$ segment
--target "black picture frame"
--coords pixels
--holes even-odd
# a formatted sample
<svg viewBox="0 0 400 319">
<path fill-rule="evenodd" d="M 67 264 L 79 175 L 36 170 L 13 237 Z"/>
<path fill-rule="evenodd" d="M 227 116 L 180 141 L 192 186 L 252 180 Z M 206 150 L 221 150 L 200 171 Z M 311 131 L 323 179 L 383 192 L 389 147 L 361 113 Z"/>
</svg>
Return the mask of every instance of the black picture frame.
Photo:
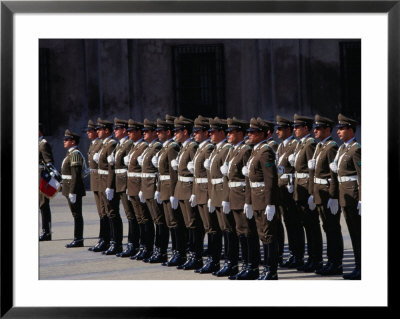
<svg viewBox="0 0 400 319">
<path fill-rule="evenodd" d="M 30 308 L 14 307 L 13 300 L 13 245 L 12 240 L 13 218 L 13 135 L 13 19 L 15 13 L 81 13 L 158 12 L 163 13 L 181 12 L 185 13 L 198 12 L 212 13 L 219 12 L 245 12 L 288 13 L 292 12 L 311 13 L 388 13 L 388 109 L 389 115 L 387 120 L 388 134 L 388 164 L 390 174 L 388 174 L 388 206 L 390 210 L 396 188 L 395 182 L 399 181 L 399 172 L 398 168 L 399 158 L 398 138 L 400 129 L 398 124 L 400 99 L 400 1 L 312 1 L 266 1 L 259 1 L 1 1 L 1 184 L 0 188 L 1 218 L 1 317 L 10 318 L 82 318 L 175 317 L 188 316 L 188 309 L 184 307 L 158 308 L 137 308 L 127 307 L 121 308 L 103 307 L 58 307 L 54 308 L 44 307 Z M 212 316 L 222 315 L 225 309 L 212 309 Z M 388 225 L 388 235 L 389 253 L 391 243 L 389 239 L 390 230 Z M 235 315 L 239 315 L 247 309 L 242 309 Z M 389 296 L 388 304 L 390 309 L 391 301 Z M 291 311 L 300 311 L 292 307 Z"/>
</svg>

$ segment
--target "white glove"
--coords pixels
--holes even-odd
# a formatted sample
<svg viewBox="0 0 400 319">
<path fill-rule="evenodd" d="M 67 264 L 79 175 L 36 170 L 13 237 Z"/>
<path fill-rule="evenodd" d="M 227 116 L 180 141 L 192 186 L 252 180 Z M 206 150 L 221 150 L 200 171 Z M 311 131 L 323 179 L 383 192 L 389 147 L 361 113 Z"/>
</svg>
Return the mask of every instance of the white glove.
<svg viewBox="0 0 400 319">
<path fill-rule="evenodd" d="M 337 164 L 335 161 L 331 163 L 330 162 L 329 166 L 332 171 L 332 172 L 337 173 L 338 169 Z"/>
<path fill-rule="evenodd" d="M 226 176 L 228 173 L 228 164 L 225 162 L 220 168 L 221 173 Z"/>
<path fill-rule="evenodd" d="M 97 164 L 99 160 L 99 153 L 95 153 L 93 156 L 93 159 Z"/>
<path fill-rule="evenodd" d="M 69 199 L 72 204 L 74 204 L 76 201 L 76 194 L 71 194 L 70 192 L 69 197 Z"/>
<path fill-rule="evenodd" d="M 359 216 L 361 216 L 361 201 L 359 201 L 357 207 Z"/>
<path fill-rule="evenodd" d="M 251 219 L 252 218 L 254 213 L 253 212 L 252 205 L 248 204 L 245 204 L 244 207 L 244 212 L 247 218 L 247 219 Z"/>
<path fill-rule="evenodd" d="M 139 198 L 141 203 L 145 203 L 146 202 L 143 196 L 143 194 L 141 190 L 138 194 Z"/>
<path fill-rule="evenodd" d="M 272 220 L 275 214 L 275 205 L 267 205 L 265 212 L 266 217 L 267 215 L 267 220 L 269 221 L 273 221 Z"/>
<path fill-rule="evenodd" d="M 313 170 L 315 169 L 316 161 L 315 159 L 312 159 L 308 161 L 308 168 L 312 170 Z"/>
<path fill-rule="evenodd" d="M 209 159 L 205 159 L 203 166 L 208 170 L 210 170 L 211 161 Z"/>
<path fill-rule="evenodd" d="M 115 163 L 115 160 L 113 152 L 112 154 L 107 157 L 107 161 L 112 167 Z"/>
<path fill-rule="evenodd" d="M 111 201 L 113 199 L 114 193 L 114 189 L 106 188 L 106 190 L 105 191 L 107 200 Z"/>
<path fill-rule="evenodd" d="M 174 159 L 171 161 L 171 165 L 174 170 L 177 170 L 178 168 L 178 163 L 176 159 Z"/>
<path fill-rule="evenodd" d="M 337 214 L 338 210 L 338 200 L 336 199 L 329 199 L 327 204 L 327 208 L 329 208 L 332 214 L 335 215 Z"/>
<path fill-rule="evenodd" d="M 154 197 L 154 198 L 157 202 L 158 204 L 162 204 L 162 201 L 160 199 L 160 192 L 158 191 L 156 191 Z"/>
<path fill-rule="evenodd" d="M 194 171 L 194 163 L 193 161 L 189 161 L 187 165 L 187 168 L 193 175 Z"/>
<path fill-rule="evenodd" d="M 196 200 L 196 196 L 193 194 L 192 194 L 189 200 L 189 202 L 191 205 L 191 207 L 195 207 L 197 205 Z"/>
<path fill-rule="evenodd" d="M 143 155 L 141 155 L 137 157 L 137 161 L 140 166 L 144 165 L 143 164 Z"/>
<path fill-rule="evenodd" d="M 293 193 L 294 191 L 294 185 L 292 184 L 287 184 L 286 186 L 288 190 L 289 193 Z"/>
<path fill-rule="evenodd" d="M 294 166 L 295 159 L 295 155 L 294 154 L 290 154 L 288 157 L 288 160 L 291 166 Z"/>
<path fill-rule="evenodd" d="M 208 199 L 207 208 L 208 206 L 209 213 L 213 213 L 215 211 L 215 207 L 211 205 L 211 199 Z"/>
<path fill-rule="evenodd" d="M 225 214 L 229 214 L 230 210 L 230 203 L 228 202 L 222 201 L 222 206 L 224 215 Z"/>
<path fill-rule="evenodd" d="M 248 177 L 249 175 L 249 171 L 247 166 L 243 166 L 242 169 L 242 173 L 243 175 Z"/>
<path fill-rule="evenodd" d="M 170 201 L 172 209 L 175 210 L 178 208 L 178 199 L 173 196 L 170 196 Z"/>
<path fill-rule="evenodd" d="M 158 161 L 159 157 L 156 155 L 157 156 L 153 156 L 151 160 L 152 163 L 154 167 L 158 168 Z"/>
<path fill-rule="evenodd" d="M 128 155 L 124 157 L 124 162 L 125 166 L 129 166 L 130 160 L 130 156 Z"/>
<path fill-rule="evenodd" d="M 316 207 L 315 202 L 314 204 L 314 199 L 313 195 L 310 195 L 309 199 L 308 200 L 308 205 L 310 210 L 314 210 Z"/>
</svg>

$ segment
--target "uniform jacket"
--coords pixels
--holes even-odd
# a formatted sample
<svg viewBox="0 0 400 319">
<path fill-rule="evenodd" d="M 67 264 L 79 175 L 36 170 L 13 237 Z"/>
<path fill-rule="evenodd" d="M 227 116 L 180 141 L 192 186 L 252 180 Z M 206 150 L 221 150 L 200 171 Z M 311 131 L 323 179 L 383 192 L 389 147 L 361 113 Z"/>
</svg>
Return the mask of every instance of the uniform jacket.
<svg viewBox="0 0 400 319">
<path fill-rule="evenodd" d="M 100 174 L 100 191 L 105 192 L 106 188 L 115 189 L 115 171 L 114 166 L 108 163 L 107 157 L 111 155 L 116 147 L 117 141 L 112 138 L 113 137 L 109 137 L 104 139 L 102 143 L 103 143 L 102 147 L 99 152 L 98 169 L 108 171 L 108 175 Z"/>
<path fill-rule="evenodd" d="M 267 140 L 267 144 L 271 147 L 274 152 L 276 153 L 279 145 L 278 144 L 276 141 L 271 138 Z"/>
<path fill-rule="evenodd" d="M 62 163 L 61 172 L 63 177 L 62 186 L 62 195 L 67 196 L 70 194 L 75 194 L 78 196 L 84 196 L 86 195 L 83 182 L 82 175 L 81 177 L 83 162 L 83 157 L 77 148 L 70 148 L 67 153 Z M 70 176 L 70 179 L 64 179 L 64 176 Z"/>
<path fill-rule="evenodd" d="M 158 171 L 156 167 L 152 163 L 152 158 L 162 149 L 162 143 L 158 139 L 154 139 L 148 146 L 142 155 L 143 157 L 142 174 L 146 173 L 155 174 L 157 175 Z M 142 177 L 141 182 L 141 190 L 143 194 L 144 199 L 153 199 L 156 189 L 157 177 Z"/>
<path fill-rule="evenodd" d="M 187 182 L 179 181 L 179 176 L 186 177 L 193 177 L 193 174 L 188 170 L 187 166 L 188 162 L 192 161 L 195 155 L 196 151 L 198 147 L 198 143 L 197 143 L 191 139 L 183 146 L 178 154 L 177 160 L 179 164 L 178 165 L 178 180 L 176 185 L 175 190 L 174 196 L 180 200 L 189 200 L 192 193 L 193 186 L 193 182 Z"/>
<path fill-rule="evenodd" d="M 115 170 L 122 170 L 117 172 L 116 173 L 116 192 L 126 192 L 127 186 L 127 167 L 124 163 L 124 157 L 127 156 L 133 144 L 132 140 L 131 140 L 127 137 L 123 142 L 119 141 L 116 146 L 114 151 L 115 163 Z"/>
<path fill-rule="evenodd" d="M 54 160 L 50 144 L 43 138 L 39 140 L 39 172 L 38 170 L 39 183 L 40 185 L 41 176 L 42 172 L 44 168 L 40 166 L 44 165 L 43 162 L 47 164 L 48 163 L 53 163 L 54 165 Z M 42 206 L 45 202 L 45 195 L 44 195 L 39 192 L 39 205 Z"/>
<path fill-rule="evenodd" d="M 100 179 L 97 171 L 98 167 L 98 165 L 93 159 L 94 154 L 98 152 L 101 149 L 102 145 L 102 140 L 98 138 L 96 140 L 92 141 L 88 151 L 88 159 L 90 171 L 90 186 L 92 191 L 99 191 L 100 187 L 99 182 Z"/>
<path fill-rule="evenodd" d="M 137 160 L 138 157 L 143 154 L 143 153 L 148 146 L 148 143 L 142 139 L 138 141 L 133 143 L 133 145 L 128 155 L 129 157 L 128 173 L 134 173 L 141 174 L 142 169 Z M 128 180 L 127 184 L 128 190 L 128 196 L 137 196 L 140 191 L 141 185 L 141 177 L 132 177 L 128 176 Z"/>
<path fill-rule="evenodd" d="M 208 179 L 207 171 L 204 165 L 204 161 L 209 158 L 211 153 L 214 149 L 215 146 L 208 140 L 200 144 L 199 148 L 198 148 L 193 161 L 194 163 L 194 178 L 203 178 Z M 209 198 L 208 189 L 208 182 L 204 183 L 196 183 L 196 180 L 193 186 L 193 194 L 195 194 L 197 204 L 203 204 L 201 205 L 207 204 Z"/>
<path fill-rule="evenodd" d="M 251 190 L 247 194 L 246 199 L 246 203 L 252 205 L 253 210 L 262 210 L 264 211 L 267 205 L 276 205 L 277 201 L 277 192 L 278 188 L 277 179 L 277 172 L 275 164 L 275 154 L 272 148 L 268 145 L 266 141 L 264 141 L 254 147 L 250 156 L 247 166 L 250 174 L 246 180 L 247 187 Z M 263 182 L 264 186 L 254 188 L 250 187 L 250 184 L 255 182 Z"/>
<path fill-rule="evenodd" d="M 314 178 L 318 178 L 328 180 L 329 184 L 322 184 L 314 183 L 314 179 L 309 181 L 312 185 L 314 200 L 315 204 L 322 204 L 326 205 L 329 198 L 338 198 L 338 184 L 336 174 L 330 170 L 329 164 L 334 161 L 338 150 L 338 144 L 329 137 L 324 143 L 320 142 L 317 144 L 315 152 L 313 157 L 316 160 L 314 172 Z"/>
<path fill-rule="evenodd" d="M 300 140 L 298 143 L 294 153 L 295 155 L 295 173 L 304 173 L 309 174 L 309 178 L 295 178 L 294 195 L 294 199 L 297 201 L 301 201 L 303 202 L 308 200 L 310 194 L 312 194 L 312 183 L 308 182 L 313 179 L 314 175 L 314 171 L 308 168 L 308 161 L 313 157 L 315 150 L 316 146 L 316 142 L 314 138 L 308 135 L 304 140 Z"/>
<path fill-rule="evenodd" d="M 284 174 L 294 174 L 295 168 L 289 163 L 288 158 L 291 154 L 293 154 L 298 143 L 298 140 L 292 137 L 285 146 L 283 142 L 279 144 L 276 154 L 276 158 L 277 162 L 276 162 L 278 173 L 278 183 L 279 187 L 288 185 L 290 179 L 281 179 L 280 176 Z M 294 184 L 294 176 L 292 176 L 292 184 Z"/>
<path fill-rule="evenodd" d="M 221 173 L 220 168 L 226 161 L 228 157 L 229 153 L 232 148 L 231 144 L 225 141 L 219 145 L 217 144 L 214 149 L 209 158 L 210 158 L 209 183 L 209 192 L 211 200 L 211 205 L 215 207 L 222 207 L 222 201 L 229 202 L 229 193 L 228 180 L 226 176 Z M 219 179 L 222 178 L 223 182 L 216 184 L 212 184 L 212 179 Z"/>
<path fill-rule="evenodd" d="M 177 171 L 173 169 L 171 165 L 171 161 L 176 158 L 180 150 L 180 146 L 172 139 L 165 142 L 162 147 L 158 154 L 158 166 L 159 176 L 163 175 L 170 176 L 170 180 L 158 180 L 157 189 L 160 193 L 160 199 L 164 201 L 165 200 L 169 200 L 174 194 L 175 189 L 177 181 Z"/>
<path fill-rule="evenodd" d="M 242 169 L 247 163 L 249 158 L 252 151 L 252 148 L 244 143 L 241 143 L 237 148 L 233 147 L 232 151 L 229 156 L 227 160 L 228 164 L 228 172 L 227 176 L 229 182 L 241 182 L 245 184 L 245 177 L 242 173 Z M 243 186 L 229 188 L 229 196 L 230 208 L 234 210 L 242 210 L 244 206 L 245 202 L 245 197 L 246 191 L 250 191 L 245 185 Z"/>
<path fill-rule="evenodd" d="M 349 176 L 357 176 L 357 181 L 348 181 L 339 183 L 339 201 L 341 207 L 353 206 L 357 206 L 359 200 L 361 202 L 361 145 L 354 139 L 348 146 L 342 145 L 341 146 L 338 151 L 338 177 Z"/>
</svg>

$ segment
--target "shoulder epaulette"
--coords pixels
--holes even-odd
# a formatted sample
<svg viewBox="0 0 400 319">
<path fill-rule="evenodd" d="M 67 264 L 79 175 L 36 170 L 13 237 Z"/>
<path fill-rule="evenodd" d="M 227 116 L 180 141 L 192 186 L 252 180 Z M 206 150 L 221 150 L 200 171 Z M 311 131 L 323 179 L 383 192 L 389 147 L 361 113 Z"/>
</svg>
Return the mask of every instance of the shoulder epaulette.
<svg viewBox="0 0 400 319">
<path fill-rule="evenodd" d="M 337 143 L 336 142 L 332 140 L 333 141 L 329 141 L 331 142 L 327 145 L 337 145 Z"/>
<path fill-rule="evenodd" d="M 82 165 L 83 163 L 83 158 L 80 153 L 77 149 L 76 149 L 71 152 L 71 161 L 70 159 L 71 166 L 75 166 Z"/>
<path fill-rule="evenodd" d="M 309 137 L 308 139 L 307 137 L 307 143 L 316 143 L 315 139 L 313 137 Z"/>
<path fill-rule="evenodd" d="M 192 141 L 191 143 L 190 141 L 190 146 L 198 146 L 198 143 L 194 141 Z"/>
<path fill-rule="evenodd" d="M 112 139 L 110 139 L 107 144 L 115 144 L 118 142 L 116 140 Z"/>
<path fill-rule="evenodd" d="M 272 147 L 266 143 L 267 144 L 263 144 L 260 149 L 263 149 L 267 147 L 267 148 L 271 148 L 272 150 Z"/>
<path fill-rule="evenodd" d="M 266 143 L 270 144 L 274 144 L 277 145 L 278 144 L 275 140 L 271 140 Z"/>
<path fill-rule="evenodd" d="M 46 141 L 44 138 L 39 142 L 42 143 L 47 143 L 47 139 Z"/>
<path fill-rule="evenodd" d="M 357 142 L 355 142 L 352 147 L 355 146 L 357 146 L 357 148 L 361 148 L 361 145 Z"/>
<path fill-rule="evenodd" d="M 175 147 L 179 147 L 179 145 L 175 142 L 174 141 L 170 143 L 169 146 Z"/>
<path fill-rule="evenodd" d="M 216 146 L 214 144 L 210 143 L 208 143 L 207 146 L 209 148 L 213 148 Z"/>
<path fill-rule="evenodd" d="M 232 144 L 228 143 L 225 144 L 221 147 L 224 148 L 231 148 L 232 146 Z"/>
</svg>

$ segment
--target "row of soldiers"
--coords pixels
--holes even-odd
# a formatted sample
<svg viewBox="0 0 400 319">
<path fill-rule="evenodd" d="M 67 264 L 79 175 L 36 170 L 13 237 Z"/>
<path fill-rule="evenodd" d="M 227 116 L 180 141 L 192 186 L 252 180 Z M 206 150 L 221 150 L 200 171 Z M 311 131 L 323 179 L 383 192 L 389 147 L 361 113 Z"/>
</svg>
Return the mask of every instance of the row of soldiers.
<svg viewBox="0 0 400 319">
<path fill-rule="evenodd" d="M 278 115 L 275 123 L 254 117 L 249 122 L 233 118 L 224 119 L 199 116 L 194 120 L 166 115 L 165 120 L 159 119 L 155 122 L 145 119 L 143 123 L 115 118 L 114 123 L 99 118 L 96 124 L 89 120 L 87 134 L 92 142 L 88 153 L 91 189 L 95 198 L 100 220 L 99 242 L 88 250 L 167 266 L 239 280 L 276 280 L 278 266 L 316 273 L 323 276 L 342 274 L 343 244 L 340 221 L 342 211 L 346 220 L 353 246 L 356 268 L 344 279 L 361 279 L 361 149 L 354 136 L 358 123 L 342 114 L 338 115 L 337 134 L 343 144 L 339 147 L 331 137 L 334 121 L 318 115 L 312 118 L 295 114 L 293 121 Z M 83 247 L 82 197 L 85 193 L 82 180 L 85 160 L 77 148 L 80 136 L 67 130 L 65 134 L 64 147 L 68 150 L 61 169 L 63 183 L 62 192 L 66 197 L 75 221 L 74 240 L 66 247 Z M 120 201 L 124 208 L 129 226 L 126 250 L 122 246 L 122 222 L 119 211 Z M 282 220 L 285 224 L 290 255 L 287 260 L 283 261 L 284 231 Z M 327 238 L 327 262 L 323 264 L 323 249 L 320 219 Z M 206 258 L 203 262 L 203 242 L 206 233 L 208 242 Z M 170 234 L 172 245 L 172 256 L 168 259 L 167 251 Z M 222 239 L 224 241 L 225 263 L 221 268 Z M 275 130 L 278 138 L 283 141 L 278 145 L 271 137 Z M 262 262 L 259 241 L 263 243 L 264 258 Z M 241 250 L 242 266 L 239 271 L 239 245 Z M 262 263 L 264 267 L 261 275 L 258 266 Z M 304 261 L 305 247 L 309 258 Z M 313 129 L 315 139 L 310 135 Z"/>
</svg>

